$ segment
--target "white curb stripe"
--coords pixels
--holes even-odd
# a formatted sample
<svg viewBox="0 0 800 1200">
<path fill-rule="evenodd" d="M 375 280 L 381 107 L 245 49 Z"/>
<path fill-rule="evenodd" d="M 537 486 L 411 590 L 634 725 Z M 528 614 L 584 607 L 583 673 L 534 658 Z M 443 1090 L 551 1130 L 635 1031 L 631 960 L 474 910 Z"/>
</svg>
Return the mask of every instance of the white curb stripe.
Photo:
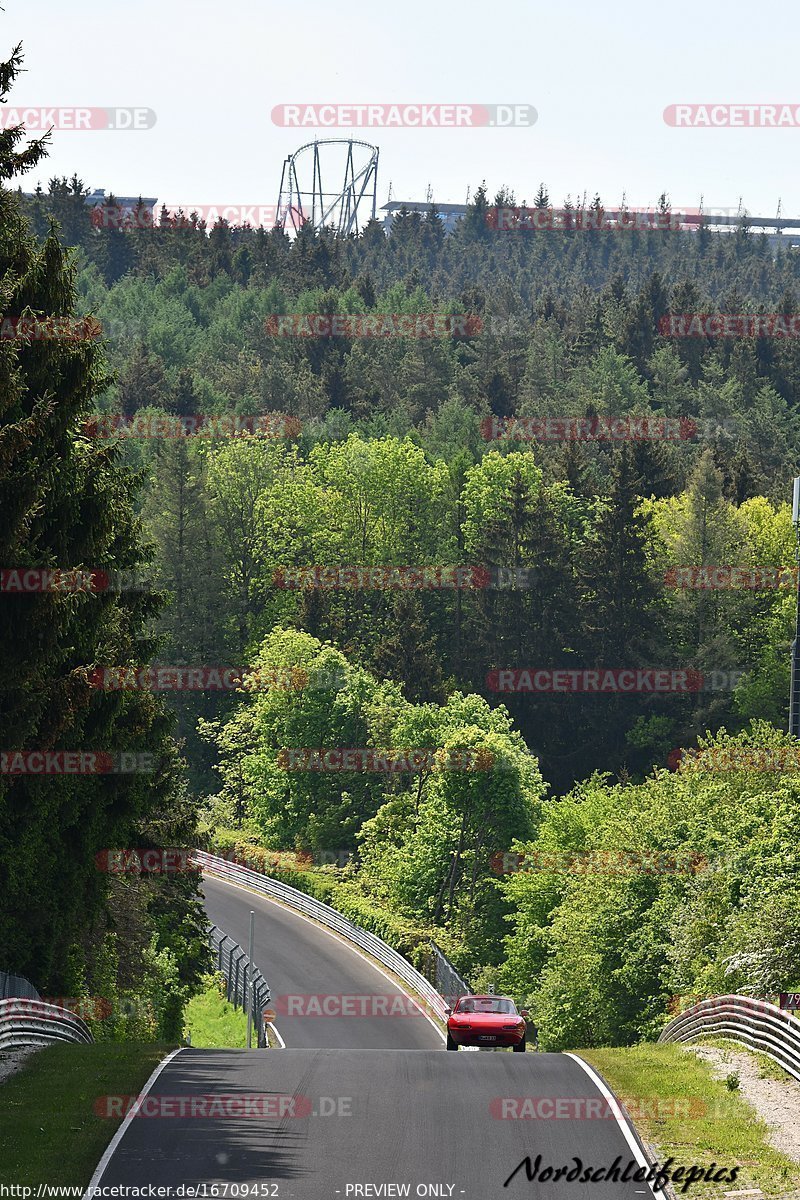
<svg viewBox="0 0 800 1200">
<path fill-rule="evenodd" d="M 651 1165 L 647 1160 L 628 1122 L 625 1117 L 617 1100 L 600 1077 L 588 1063 L 577 1055 L 570 1052 L 565 1052 L 565 1056 L 574 1060 L 587 1074 L 606 1100 L 629 1147 L 640 1168 L 644 1168 L 649 1172 Z M 646 1181 L 652 1195 L 656 1195 L 651 1181 Z"/>
<path fill-rule="evenodd" d="M 105 1151 L 84 1193 L 84 1198 L 94 1194 L 91 1190 L 98 1185 L 115 1151 L 123 1137 L 130 1123 L 139 1111 L 143 1102 L 163 1070 L 185 1047 L 179 1047 L 168 1055 L 157 1065 L 133 1104 L 124 1117 L 114 1136 Z"/>
</svg>

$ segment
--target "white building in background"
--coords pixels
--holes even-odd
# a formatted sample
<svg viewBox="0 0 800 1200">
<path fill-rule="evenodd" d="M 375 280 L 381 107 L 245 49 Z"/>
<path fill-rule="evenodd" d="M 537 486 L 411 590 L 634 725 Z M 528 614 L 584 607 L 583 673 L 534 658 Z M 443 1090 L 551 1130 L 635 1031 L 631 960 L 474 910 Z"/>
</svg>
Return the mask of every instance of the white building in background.
<svg viewBox="0 0 800 1200">
<path fill-rule="evenodd" d="M 114 193 L 113 198 L 115 204 L 121 211 L 123 217 L 132 214 L 141 203 L 141 208 L 147 212 L 150 218 L 154 218 L 155 207 L 158 198 L 121 196 Z M 85 203 L 89 208 L 103 207 L 109 203 L 111 196 L 107 196 L 104 189 L 97 189 L 85 197 Z"/>
<path fill-rule="evenodd" d="M 431 207 L 431 201 L 418 202 L 410 201 L 390 201 L 379 210 L 385 214 L 383 222 L 384 231 L 388 234 L 394 218 L 401 209 L 426 215 Z M 438 203 L 434 205 L 446 232 L 451 232 L 459 219 L 466 215 L 468 209 L 466 204 L 444 203 Z"/>
</svg>

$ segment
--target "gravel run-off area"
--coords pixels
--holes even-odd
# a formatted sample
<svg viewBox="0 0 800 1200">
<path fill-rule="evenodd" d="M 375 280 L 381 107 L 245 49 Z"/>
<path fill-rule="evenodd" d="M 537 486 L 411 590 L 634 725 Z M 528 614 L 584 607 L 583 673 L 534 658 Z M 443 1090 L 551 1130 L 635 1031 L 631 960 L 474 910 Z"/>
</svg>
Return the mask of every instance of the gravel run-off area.
<svg viewBox="0 0 800 1200">
<path fill-rule="evenodd" d="M 738 1072 L 740 1080 L 739 1093 L 752 1107 L 769 1128 L 768 1140 L 773 1147 L 795 1161 L 800 1162 L 800 1082 L 795 1082 L 787 1073 L 781 1080 L 761 1076 L 759 1056 L 731 1047 L 722 1048 L 700 1045 L 685 1047 L 706 1062 L 715 1078 L 723 1079 L 732 1072 Z M 791 1192 L 791 1198 L 800 1197 L 800 1193 Z M 765 1058 L 764 1062 L 772 1065 L 772 1060 Z"/>
<path fill-rule="evenodd" d="M 0 1084 L 20 1071 L 26 1061 L 32 1054 L 36 1052 L 36 1048 L 27 1048 L 0 1054 Z"/>
</svg>

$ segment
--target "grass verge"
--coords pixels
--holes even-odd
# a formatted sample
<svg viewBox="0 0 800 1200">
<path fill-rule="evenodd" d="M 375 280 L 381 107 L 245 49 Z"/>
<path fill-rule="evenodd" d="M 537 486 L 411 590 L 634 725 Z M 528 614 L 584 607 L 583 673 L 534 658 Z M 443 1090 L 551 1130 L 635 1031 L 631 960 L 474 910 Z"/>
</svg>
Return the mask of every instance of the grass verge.
<svg viewBox="0 0 800 1200">
<path fill-rule="evenodd" d="M 205 977 L 203 991 L 190 1000 L 184 1011 L 185 1032 L 191 1037 L 191 1046 L 202 1048 L 246 1048 L 247 1017 L 241 1010 L 237 1010 L 225 997 L 225 983 L 222 975 L 210 975 Z M 253 1044 L 256 1044 L 258 1030 L 253 1030 Z"/>
<path fill-rule="evenodd" d="M 119 1124 L 121 1119 L 100 1117 L 93 1111 L 96 1101 L 104 1095 L 137 1095 L 157 1064 L 175 1046 L 149 1043 L 100 1043 L 88 1045 L 55 1045 L 32 1054 L 22 1071 L 0 1085 L 0 1177 L 5 1183 L 31 1187 L 39 1184 L 86 1185 Z"/>
<path fill-rule="evenodd" d="M 646 1044 L 629 1048 L 608 1048 L 576 1052 L 599 1071 L 628 1110 L 635 1127 L 656 1152 L 661 1163 L 671 1156 L 675 1166 L 697 1164 L 708 1168 L 715 1162 L 719 1169 L 740 1167 L 734 1184 L 700 1183 L 691 1186 L 688 1196 L 720 1196 L 725 1192 L 759 1188 L 766 1197 L 782 1197 L 800 1186 L 800 1166 L 767 1144 L 767 1127 L 745 1100 L 712 1076 L 707 1067 L 688 1050 L 674 1044 Z M 672 1185 L 680 1197 L 682 1183 Z"/>
</svg>

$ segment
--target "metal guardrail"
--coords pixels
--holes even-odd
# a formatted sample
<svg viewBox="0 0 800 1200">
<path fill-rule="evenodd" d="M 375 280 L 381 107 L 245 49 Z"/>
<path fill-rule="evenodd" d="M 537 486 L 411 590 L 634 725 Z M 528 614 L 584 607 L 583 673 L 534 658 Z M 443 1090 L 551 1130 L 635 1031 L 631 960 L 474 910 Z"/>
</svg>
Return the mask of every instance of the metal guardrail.
<svg viewBox="0 0 800 1200">
<path fill-rule="evenodd" d="M 252 965 L 248 956 L 239 944 L 217 926 L 211 924 L 209 940 L 217 958 L 217 966 L 227 982 L 227 1000 L 246 1012 L 250 999 L 252 1017 L 257 1033 L 259 1046 L 266 1046 L 263 1012 L 268 1007 L 271 996 L 270 989 L 260 970 Z"/>
<path fill-rule="evenodd" d="M 726 995 L 701 1001 L 676 1016 L 662 1031 L 658 1042 L 686 1042 L 702 1036 L 722 1036 L 739 1041 L 750 1048 L 768 1055 L 796 1079 L 800 1080 L 800 1020 L 772 1004 L 749 997 L 737 995 Z"/>
<path fill-rule="evenodd" d="M 446 1002 L 429 981 L 400 954 L 376 936 L 356 925 L 330 906 L 290 886 L 263 874 L 199 850 L 193 852 L 193 858 L 204 872 L 243 885 L 301 912 L 322 924 L 369 954 L 400 979 L 424 1001 L 431 1013 L 441 1020 L 446 1020 Z"/>
<path fill-rule="evenodd" d="M 57 1042 L 92 1043 L 94 1039 L 88 1026 L 82 1019 L 69 1010 L 27 997 L 17 997 L 0 1000 L 0 1053 L 34 1047 L 43 1047 Z"/>
</svg>

